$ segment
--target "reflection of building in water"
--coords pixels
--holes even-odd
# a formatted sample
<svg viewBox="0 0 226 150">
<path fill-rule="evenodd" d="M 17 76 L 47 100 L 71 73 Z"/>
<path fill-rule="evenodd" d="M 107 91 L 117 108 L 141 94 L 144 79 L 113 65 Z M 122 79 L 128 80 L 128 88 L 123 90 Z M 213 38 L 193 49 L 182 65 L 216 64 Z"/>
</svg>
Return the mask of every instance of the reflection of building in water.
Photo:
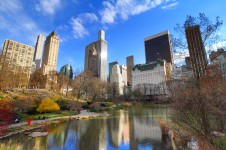
<svg viewBox="0 0 226 150">
<path fill-rule="evenodd" d="M 121 110 L 119 113 L 119 118 L 113 118 L 110 123 L 110 141 L 111 145 L 116 146 L 114 147 L 119 147 L 122 142 L 122 140 L 124 144 L 128 144 L 130 140 L 129 133 L 129 117 L 128 112 L 125 112 Z"/>
<path fill-rule="evenodd" d="M 159 126 L 157 124 L 154 118 L 142 118 L 134 117 L 133 119 L 134 125 L 134 129 L 135 139 L 142 142 L 142 141 L 146 140 L 155 141 L 161 141 L 161 130 Z"/>
<path fill-rule="evenodd" d="M 80 125 L 86 124 L 87 126 L 88 124 L 85 134 L 79 134 L 80 130 L 77 131 L 78 135 L 77 141 L 78 145 L 77 144 L 77 149 L 82 150 L 106 150 L 106 120 L 102 119 L 98 120 L 99 119 L 95 120 L 83 120 L 83 124 Z"/>
<path fill-rule="evenodd" d="M 104 118 L 103 122 L 104 120 L 104 125 L 101 129 L 99 133 L 99 141 L 98 148 L 99 146 L 98 150 L 106 150 L 107 149 L 106 140 L 106 133 L 107 129 L 106 125 L 106 121 Z"/>
<path fill-rule="evenodd" d="M 158 119 L 167 120 L 168 120 L 168 110 L 166 109 L 162 109 L 154 108 L 156 109 L 151 109 L 147 112 L 148 111 L 144 111 L 145 113 L 140 116 L 134 116 L 130 121 L 130 127 L 132 128 L 130 131 L 130 149 L 137 150 L 139 149 L 139 145 L 145 145 L 149 147 L 150 147 L 151 144 L 152 149 L 170 149 L 171 145 L 171 144 L 169 141 L 168 143 L 164 141 L 163 140 L 162 134 Z"/>
</svg>

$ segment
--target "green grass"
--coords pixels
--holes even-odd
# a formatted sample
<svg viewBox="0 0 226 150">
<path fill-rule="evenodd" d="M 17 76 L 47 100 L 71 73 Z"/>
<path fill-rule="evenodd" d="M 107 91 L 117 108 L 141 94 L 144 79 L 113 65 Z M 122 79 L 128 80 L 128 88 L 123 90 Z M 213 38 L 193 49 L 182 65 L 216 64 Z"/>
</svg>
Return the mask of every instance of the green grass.
<svg viewBox="0 0 226 150">
<path fill-rule="evenodd" d="M 17 116 L 20 120 L 20 122 L 24 122 L 31 118 L 34 119 L 38 119 L 39 117 L 43 118 L 41 117 L 51 118 L 64 116 L 75 115 L 77 114 L 77 111 L 57 111 L 55 112 L 49 113 L 37 114 L 31 115 L 23 113 L 17 113 Z"/>
<path fill-rule="evenodd" d="M 217 138 L 214 140 L 214 147 L 217 149 L 225 150 L 226 148 L 226 136 L 221 137 Z"/>
</svg>

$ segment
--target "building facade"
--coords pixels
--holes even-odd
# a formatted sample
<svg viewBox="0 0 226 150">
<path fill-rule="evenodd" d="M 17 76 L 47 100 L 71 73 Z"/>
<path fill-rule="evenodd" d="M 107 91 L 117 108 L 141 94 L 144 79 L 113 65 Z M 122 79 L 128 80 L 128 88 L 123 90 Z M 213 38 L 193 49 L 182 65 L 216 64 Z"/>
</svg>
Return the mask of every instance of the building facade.
<svg viewBox="0 0 226 150">
<path fill-rule="evenodd" d="M 199 79 L 205 72 L 207 64 L 207 58 L 205 48 L 203 43 L 201 34 L 200 29 L 201 28 L 197 25 L 195 26 L 191 26 L 193 27 L 187 26 L 185 30 L 188 47 L 191 61 L 191 65 L 193 70 L 194 76 L 197 79 Z"/>
<path fill-rule="evenodd" d="M 126 58 L 127 72 L 127 85 L 130 86 L 132 85 L 131 74 L 132 71 L 134 66 L 134 57 L 133 56 L 129 56 L 127 57 Z"/>
<path fill-rule="evenodd" d="M 141 64 L 135 65 L 135 66 L 132 72 L 132 89 L 134 89 L 137 85 L 146 84 L 157 84 L 162 83 L 166 81 L 166 61 L 162 60 L 157 60 L 157 61 L 146 64 Z"/>
<path fill-rule="evenodd" d="M 212 70 L 212 75 L 217 74 L 223 75 L 222 76 L 225 81 L 226 79 L 226 51 L 225 51 L 222 49 L 218 49 L 216 52 L 212 51 L 210 55 L 209 53 L 210 62 L 211 60 L 210 67 L 210 68 L 214 68 L 213 67 L 217 69 L 212 69 L 213 71 Z"/>
<path fill-rule="evenodd" d="M 167 62 L 164 60 L 159 60 L 146 64 L 141 64 L 135 65 L 135 66 L 132 72 L 132 90 L 138 89 L 142 91 L 145 96 L 146 94 L 146 98 L 151 100 L 152 99 L 158 99 L 165 98 L 167 95 L 166 85 L 167 77 Z"/>
<path fill-rule="evenodd" d="M 60 42 L 59 39 L 58 34 L 57 36 L 56 32 L 52 32 L 46 39 L 44 47 L 44 50 L 42 64 L 43 74 L 45 75 L 49 73 L 51 72 L 49 71 L 56 71 L 58 57 L 59 43 Z"/>
<path fill-rule="evenodd" d="M 92 72 L 93 76 L 98 77 L 103 81 L 107 81 L 107 43 L 105 40 L 105 32 L 102 30 L 101 29 L 98 33 L 98 41 L 91 43 L 90 44 L 86 46 L 85 51 L 85 59 L 84 70 L 88 70 Z"/>
<path fill-rule="evenodd" d="M 116 92 L 120 95 L 123 95 L 124 89 L 126 85 L 127 87 L 127 67 L 125 65 L 121 65 L 115 64 L 112 68 L 112 73 L 110 79 L 111 79 L 111 83 L 114 84 L 115 84 L 115 87 L 116 85 L 118 91 Z"/>
<path fill-rule="evenodd" d="M 37 42 L 36 43 L 34 56 L 34 60 L 36 64 L 36 69 L 42 68 L 41 67 L 41 63 L 43 50 L 45 37 L 44 36 L 40 34 L 39 36 L 38 34 Z"/>
<path fill-rule="evenodd" d="M 24 44 L 11 40 L 6 39 L 4 43 L 1 56 L 0 59 L 0 64 L 1 68 L 0 69 L 1 73 L 4 73 L 4 69 L 8 69 L 13 72 L 15 73 L 22 72 L 26 74 L 29 79 L 31 72 L 32 74 L 32 67 L 34 64 L 33 60 L 34 52 L 35 51 L 33 47 L 28 45 Z"/>
<path fill-rule="evenodd" d="M 170 35 L 169 31 L 166 31 L 159 33 L 155 35 L 148 37 L 144 39 L 145 49 L 145 51 L 146 63 L 153 62 L 159 59 L 166 60 L 166 62 L 173 64 L 173 59 L 172 46 L 171 42 Z"/>
<path fill-rule="evenodd" d="M 111 82 L 112 69 L 114 65 L 118 64 L 118 62 L 116 61 L 109 63 L 109 82 Z"/>
<path fill-rule="evenodd" d="M 186 65 L 181 66 L 179 67 L 175 65 L 173 65 L 173 69 L 171 75 L 171 79 L 174 80 L 181 80 L 183 81 L 188 80 L 192 78 L 193 78 L 193 72 L 191 68 L 190 68 Z"/>
<path fill-rule="evenodd" d="M 67 64 L 62 67 L 61 68 L 59 74 L 63 75 L 71 79 L 73 78 L 73 70 L 71 65 L 69 64 Z"/>
</svg>

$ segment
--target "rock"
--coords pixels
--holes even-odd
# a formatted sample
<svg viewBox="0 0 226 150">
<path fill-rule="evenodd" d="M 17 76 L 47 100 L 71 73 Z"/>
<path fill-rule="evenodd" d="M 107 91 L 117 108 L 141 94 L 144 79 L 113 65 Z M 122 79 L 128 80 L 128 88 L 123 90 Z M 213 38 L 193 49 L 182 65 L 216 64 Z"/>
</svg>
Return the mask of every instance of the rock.
<svg viewBox="0 0 226 150">
<path fill-rule="evenodd" d="M 225 136 L 225 134 L 217 131 L 213 131 L 212 133 L 211 131 L 211 134 L 217 137 L 221 137 Z"/>
<path fill-rule="evenodd" d="M 48 134 L 48 132 L 34 132 L 30 134 L 27 136 L 34 137 L 47 136 Z"/>
</svg>

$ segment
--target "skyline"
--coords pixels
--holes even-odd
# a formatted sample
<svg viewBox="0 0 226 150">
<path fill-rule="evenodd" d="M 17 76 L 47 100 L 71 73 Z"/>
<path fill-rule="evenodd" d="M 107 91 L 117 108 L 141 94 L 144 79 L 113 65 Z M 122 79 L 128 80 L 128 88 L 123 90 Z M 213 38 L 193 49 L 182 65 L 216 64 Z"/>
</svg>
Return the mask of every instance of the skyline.
<svg viewBox="0 0 226 150">
<path fill-rule="evenodd" d="M 57 68 L 58 72 L 64 64 L 71 64 L 74 71 L 78 68 L 83 70 L 85 55 L 85 47 L 90 43 L 96 41 L 98 34 L 98 30 L 103 29 L 106 33 L 106 40 L 108 43 L 108 62 L 118 61 L 121 64 L 126 64 L 126 56 L 134 55 L 135 64 L 144 63 L 145 59 L 144 38 L 161 32 L 167 30 L 172 34 L 175 34 L 173 29 L 176 25 L 176 23 L 183 24 L 187 15 L 197 16 L 201 12 L 205 13 L 208 18 L 212 21 L 215 21 L 215 17 L 219 16 L 221 20 L 226 21 L 226 16 L 222 16 L 225 2 L 220 0 L 217 3 L 210 0 L 205 1 L 199 0 L 192 2 L 188 0 L 152 0 L 154 1 L 146 0 L 142 1 L 134 0 L 113 0 L 97 2 L 90 0 L 85 0 L 81 1 L 75 0 L 70 0 L 66 1 L 60 0 L 9 0 L 3 0 L 0 4 L 0 44 L 2 48 L 5 39 L 15 40 L 15 41 L 35 47 L 38 34 L 42 34 L 46 37 L 51 31 L 56 31 L 61 40 L 60 45 Z M 226 26 L 224 23 L 219 33 L 224 40 L 226 37 Z"/>
</svg>

